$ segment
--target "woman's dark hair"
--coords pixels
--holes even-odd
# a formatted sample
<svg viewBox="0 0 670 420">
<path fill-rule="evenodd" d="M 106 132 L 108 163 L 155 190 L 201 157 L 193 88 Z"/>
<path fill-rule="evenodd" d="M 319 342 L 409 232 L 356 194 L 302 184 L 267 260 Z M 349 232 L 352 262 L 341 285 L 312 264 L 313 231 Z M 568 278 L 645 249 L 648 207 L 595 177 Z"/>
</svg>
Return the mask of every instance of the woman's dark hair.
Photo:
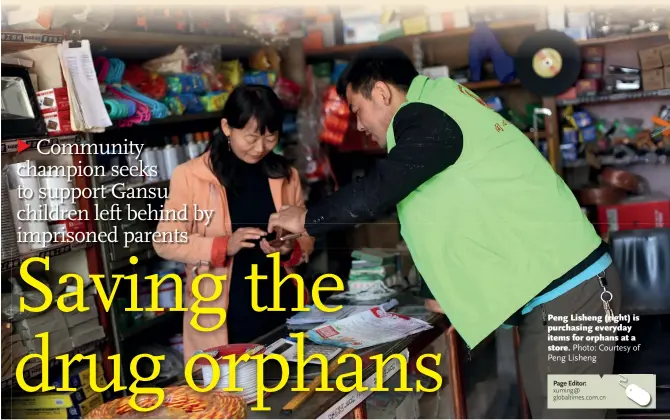
<svg viewBox="0 0 670 420">
<path fill-rule="evenodd" d="M 233 90 L 229 96 L 223 108 L 221 118 L 227 120 L 229 126 L 234 129 L 242 129 L 253 119 L 257 124 L 257 128 L 262 135 L 267 132 L 274 133 L 280 132 L 283 124 L 284 114 L 282 103 L 271 88 L 263 85 L 242 85 Z M 210 152 L 210 167 L 224 187 L 234 193 L 236 188 L 235 175 L 239 160 L 229 148 L 229 138 L 221 132 L 213 137 L 208 148 Z M 258 163 L 269 178 L 283 178 L 290 179 L 291 167 L 285 158 L 271 151 Z"/>
</svg>

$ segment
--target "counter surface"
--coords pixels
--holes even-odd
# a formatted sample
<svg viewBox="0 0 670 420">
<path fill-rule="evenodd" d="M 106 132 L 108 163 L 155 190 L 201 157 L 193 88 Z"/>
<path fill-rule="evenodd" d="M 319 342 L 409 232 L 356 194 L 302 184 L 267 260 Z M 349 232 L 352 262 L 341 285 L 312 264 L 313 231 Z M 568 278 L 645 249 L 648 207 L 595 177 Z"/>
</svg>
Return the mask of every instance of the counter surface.
<svg viewBox="0 0 670 420">
<path fill-rule="evenodd" d="M 264 419 L 277 418 L 306 418 L 315 419 L 319 418 L 335 405 L 347 396 L 353 397 L 354 392 L 346 393 L 340 391 L 316 392 L 306 401 L 289 415 L 282 415 L 281 410 L 297 393 L 290 390 L 296 385 L 294 368 L 291 371 L 289 381 L 281 390 L 266 397 L 263 405 L 271 409 L 267 411 L 256 411 L 252 410 L 258 403 L 249 404 L 248 418 Z M 433 313 L 427 321 L 433 325 L 432 329 L 413 335 L 397 341 L 355 351 L 363 360 L 363 381 L 376 374 L 376 364 L 368 359 L 372 355 L 382 354 L 385 359 L 392 354 L 402 353 L 406 348 L 409 352 L 410 357 L 418 353 L 434 340 L 448 328 L 449 324 L 445 316 L 441 314 Z M 286 326 L 282 326 L 259 338 L 254 343 L 268 345 L 282 338 L 287 337 L 290 332 Z M 264 370 L 266 387 L 278 382 L 279 372 L 278 365 L 273 367 L 272 362 L 269 367 L 267 363 Z M 335 385 L 335 380 L 339 375 L 355 371 L 353 361 L 340 365 L 329 377 L 331 386 Z M 406 294 L 396 297 L 401 305 L 423 305 L 423 299 Z M 314 375 L 306 377 L 304 386 L 308 387 Z M 183 378 L 174 385 L 186 384 Z M 313 373 L 320 369 L 319 365 L 314 365 Z M 347 412 L 341 414 L 332 418 L 339 418 Z M 348 406 L 346 412 L 353 408 Z"/>
</svg>

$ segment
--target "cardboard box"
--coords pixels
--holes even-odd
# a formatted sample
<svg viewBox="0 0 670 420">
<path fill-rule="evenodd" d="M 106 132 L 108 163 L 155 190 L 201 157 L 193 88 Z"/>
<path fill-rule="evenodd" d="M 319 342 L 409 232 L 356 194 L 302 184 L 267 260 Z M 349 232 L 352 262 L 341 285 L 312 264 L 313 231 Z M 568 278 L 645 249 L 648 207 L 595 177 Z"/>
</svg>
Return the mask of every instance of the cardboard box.
<svg viewBox="0 0 670 420">
<path fill-rule="evenodd" d="M 658 48 L 659 49 L 662 61 L 664 66 L 669 67 L 670 67 L 670 44 Z"/>
<path fill-rule="evenodd" d="M 46 124 L 47 130 L 49 136 L 58 136 L 73 133 L 70 120 L 70 109 L 66 110 L 61 110 L 47 113 L 43 113 L 43 117 Z"/>
<path fill-rule="evenodd" d="M 53 331 L 48 333 L 48 349 L 50 358 L 67 353 L 73 350 L 73 347 L 68 330 L 64 329 L 59 331 Z M 42 338 L 33 338 L 31 339 L 24 340 L 24 344 L 27 350 L 31 353 L 42 353 Z"/>
<path fill-rule="evenodd" d="M 638 51 L 641 69 L 646 70 L 655 69 L 663 67 L 663 62 L 661 56 L 661 49 L 657 47 Z"/>
<path fill-rule="evenodd" d="M 607 206 L 598 206 L 598 226 L 601 234 L 622 230 L 643 229 L 670 227 L 670 199 L 662 196 L 650 196 L 637 198 L 620 204 Z"/>
<path fill-rule="evenodd" d="M 664 69 L 664 82 L 665 88 L 670 88 L 670 66 L 666 66 Z"/>
<path fill-rule="evenodd" d="M 82 346 L 91 342 L 105 338 L 105 334 L 104 330 L 101 326 L 97 325 L 85 331 L 71 334 L 70 339 L 71 337 L 73 347 L 76 348 Z M 87 325 L 86 323 L 81 325 Z"/>
<path fill-rule="evenodd" d="M 84 299 L 84 306 L 91 308 L 87 311 L 82 312 L 76 311 L 64 314 L 66 324 L 69 329 L 92 320 L 98 321 L 98 312 L 95 299 L 95 296 L 89 296 Z M 68 302 L 67 304 L 69 305 L 73 304 Z"/>
<path fill-rule="evenodd" d="M 644 91 L 651 91 L 663 89 L 665 86 L 664 77 L 664 73 L 663 69 L 655 69 L 653 70 L 646 70 L 642 72 L 642 86 Z"/>
<path fill-rule="evenodd" d="M 52 333 L 58 331 L 67 330 L 67 326 L 62 312 L 57 307 L 53 307 L 44 313 L 40 315 L 22 320 L 14 324 L 15 330 L 21 336 L 24 341 L 32 339 L 38 334 L 45 332 Z"/>
<path fill-rule="evenodd" d="M 89 387 L 92 379 L 91 376 L 91 372 L 88 361 L 83 364 L 79 365 L 70 368 L 69 372 L 69 386 L 75 388 L 84 388 Z M 102 365 L 99 361 L 96 364 L 96 372 L 97 382 L 100 386 L 102 383 L 100 378 L 104 378 L 104 373 Z M 63 377 L 57 377 L 52 380 L 51 385 L 57 388 L 63 387 Z"/>
<path fill-rule="evenodd" d="M 42 114 L 58 111 L 64 111 L 70 109 L 69 99 L 66 86 L 61 88 L 49 89 L 36 92 L 39 107 Z"/>
<path fill-rule="evenodd" d="M 104 403 L 103 394 L 97 393 L 84 401 L 79 403 L 74 403 L 68 395 L 66 399 L 60 398 L 65 405 L 54 406 L 47 408 L 42 408 L 22 406 L 18 405 L 12 400 L 11 412 L 12 418 L 58 419 L 80 419 L 84 418 L 95 408 Z"/>
</svg>

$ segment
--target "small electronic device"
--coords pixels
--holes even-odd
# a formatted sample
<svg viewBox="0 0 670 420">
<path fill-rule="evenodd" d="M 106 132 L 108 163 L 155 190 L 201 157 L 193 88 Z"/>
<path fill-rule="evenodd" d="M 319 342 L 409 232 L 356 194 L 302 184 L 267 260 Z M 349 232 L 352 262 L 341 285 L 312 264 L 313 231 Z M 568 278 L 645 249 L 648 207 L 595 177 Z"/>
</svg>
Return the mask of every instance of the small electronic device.
<svg viewBox="0 0 670 420">
<path fill-rule="evenodd" d="M 302 236 L 302 234 L 298 233 L 296 234 L 289 234 L 281 236 L 278 234 L 276 239 L 269 241 L 270 246 L 271 246 L 275 248 L 281 247 L 283 243 L 287 241 L 296 239 Z"/>
</svg>

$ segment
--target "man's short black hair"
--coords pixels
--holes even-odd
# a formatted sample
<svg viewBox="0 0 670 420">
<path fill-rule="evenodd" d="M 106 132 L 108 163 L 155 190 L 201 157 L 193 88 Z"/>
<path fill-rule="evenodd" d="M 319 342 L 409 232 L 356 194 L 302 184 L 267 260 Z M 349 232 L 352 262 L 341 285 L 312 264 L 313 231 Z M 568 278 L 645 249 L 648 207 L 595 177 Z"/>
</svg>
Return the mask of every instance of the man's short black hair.
<svg viewBox="0 0 670 420">
<path fill-rule="evenodd" d="M 367 98 L 370 97 L 374 84 L 379 81 L 391 84 L 406 93 L 411 83 L 418 73 L 412 61 L 404 52 L 394 47 L 380 45 L 368 48 L 358 53 L 348 65 L 338 80 L 337 85 L 337 92 L 341 97 L 346 98 L 346 89 L 349 84 L 353 91 L 360 93 Z"/>
</svg>

